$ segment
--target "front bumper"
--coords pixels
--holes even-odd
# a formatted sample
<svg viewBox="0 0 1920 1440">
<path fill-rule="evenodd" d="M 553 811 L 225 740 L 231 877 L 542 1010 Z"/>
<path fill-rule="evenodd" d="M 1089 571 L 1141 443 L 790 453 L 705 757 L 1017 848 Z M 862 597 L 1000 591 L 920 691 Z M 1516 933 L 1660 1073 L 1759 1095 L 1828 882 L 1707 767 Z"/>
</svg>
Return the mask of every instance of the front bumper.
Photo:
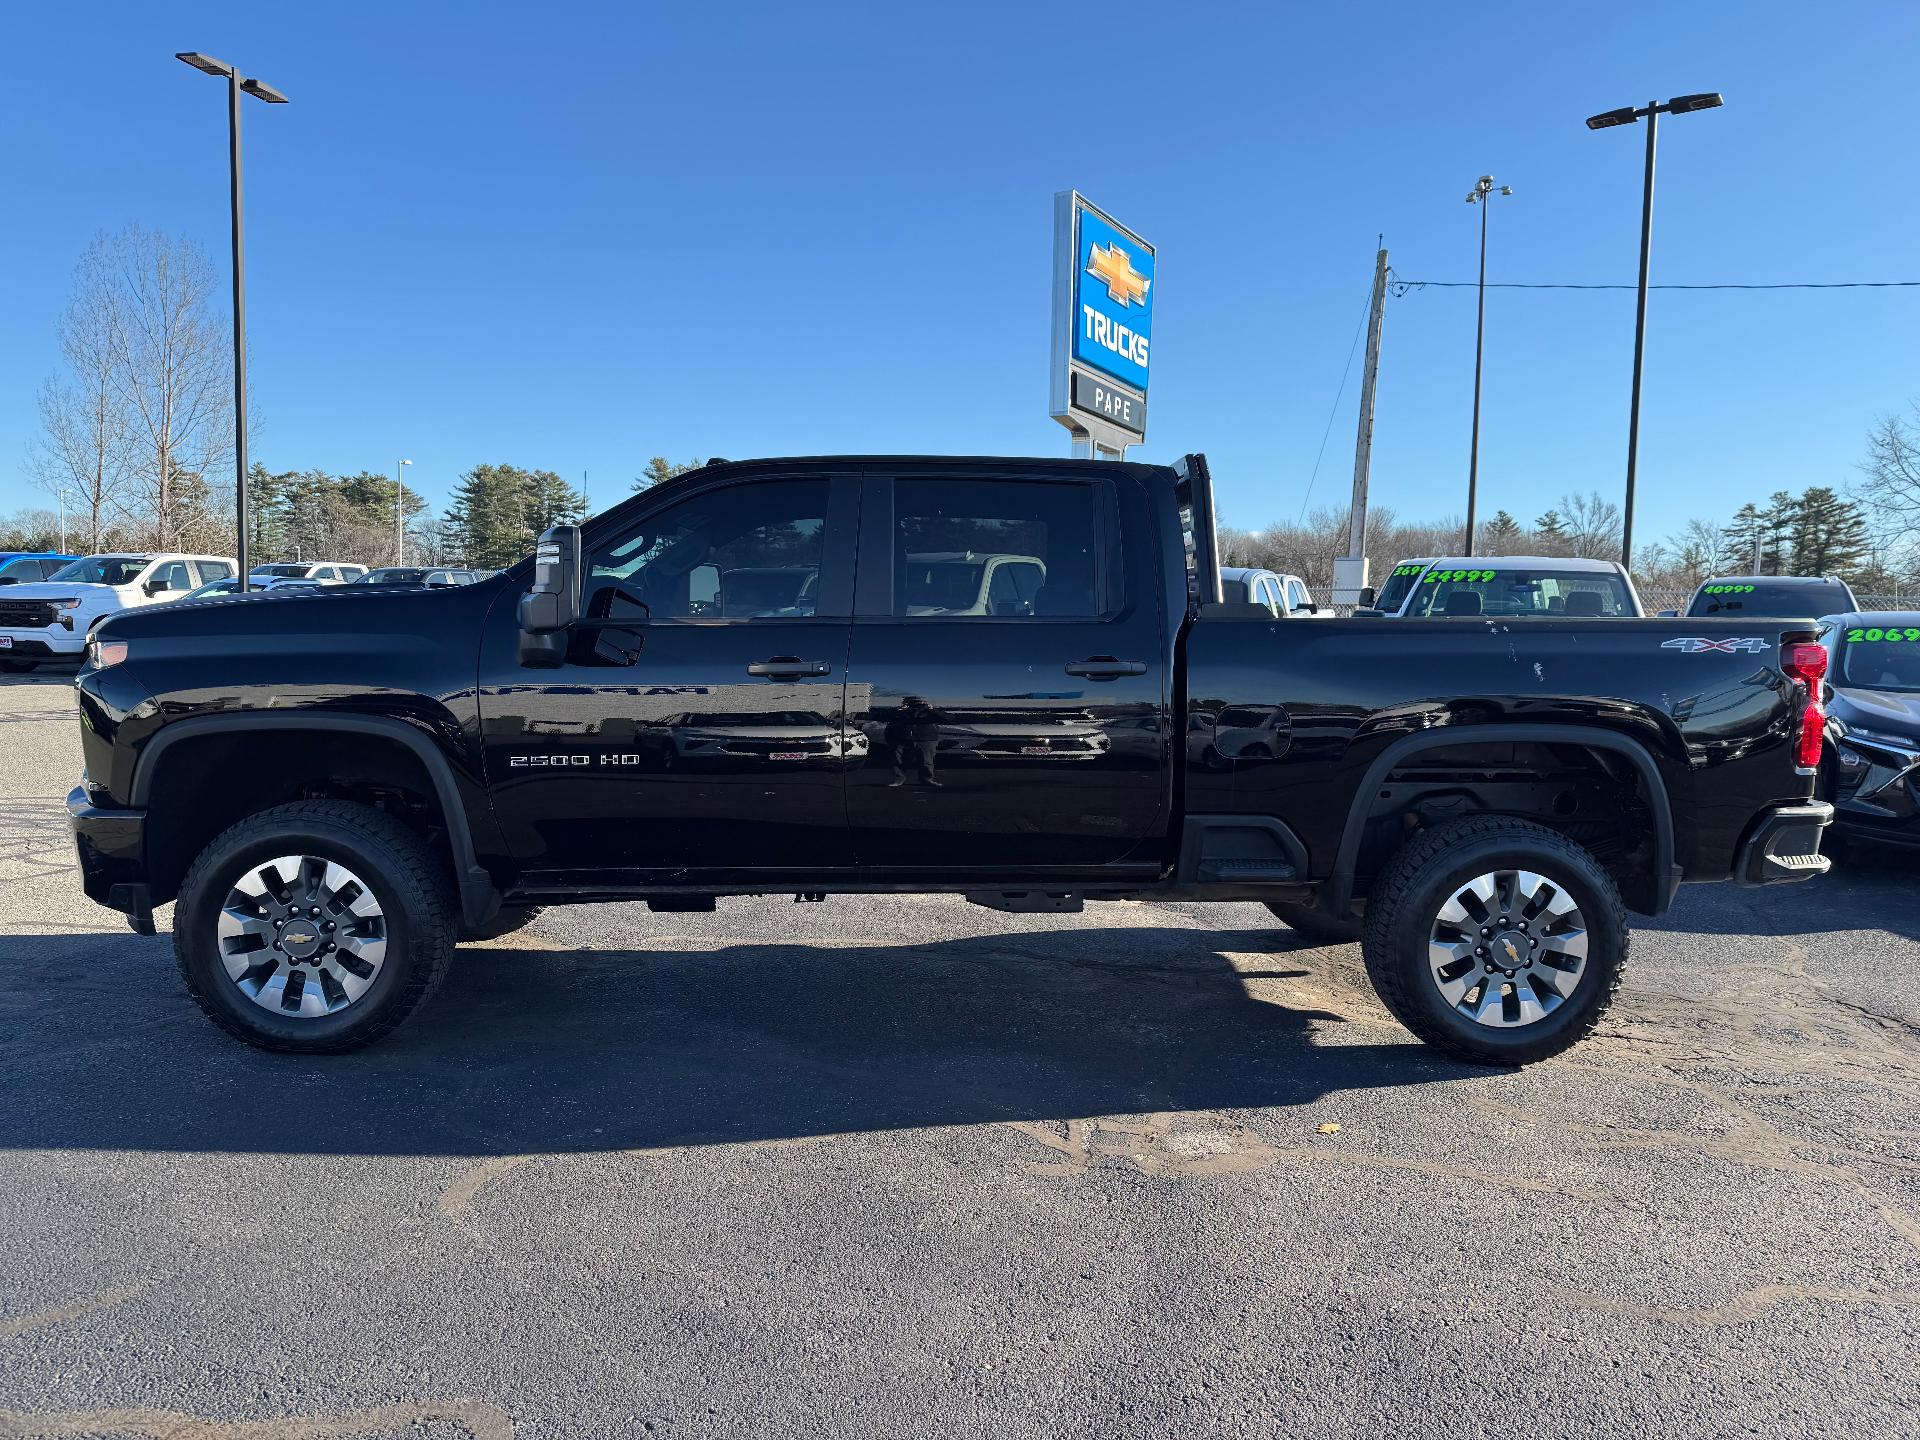
<svg viewBox="0 0 1920 1440">
<path fill-rule="evenodd" d="M 1755 824 L 1739 851 L 1732 877 L 1737 884 L 1753 886 L 1801 881 L 1827 874 L 1832 862 L 1819 852 L 1821 833 L 1833 819 L 1833 806 L 1823 801 L 1811 801 L 1801 804 L 1776 807 L 1764 813 Z"/>
<path fill-rule="evenodd" d="M 82 658 L 85 648 L 85 636 L 75 634 L 57 626 L 42 630 L 0 629 L 0 637 L 11 643 L 0 645 L 0 659 L 22 659 L 37 660 Z"/>
<path fill-rule="evenodd" d="M 95 902 L 138 918 L 151 913 L 151 896 L 144 869 L 144 810 L 102 808 L 94 805 L 83 784 L 70 791 L 67 802 L 85 895 Z"/>
</svg>

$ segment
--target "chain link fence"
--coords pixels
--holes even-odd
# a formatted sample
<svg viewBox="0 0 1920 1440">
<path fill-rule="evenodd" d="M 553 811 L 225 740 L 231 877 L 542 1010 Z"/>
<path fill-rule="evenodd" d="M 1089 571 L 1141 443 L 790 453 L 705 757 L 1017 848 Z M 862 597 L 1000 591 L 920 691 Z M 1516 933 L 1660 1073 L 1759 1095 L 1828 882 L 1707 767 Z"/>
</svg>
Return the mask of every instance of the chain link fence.
<svg viewBox="0 0 1920 1440">
<path fill-rule="evenodd" d="M 1684 611 L 1692 599 L 1696 587 L 1643 586 L 1636 583 L 1636 590 L 1643 606 L 1651 616 L 1668 609 Z M 1863 611 L 1905 611 L 1920 610 L 1920 594 L 1910 595 L 1898 592 L 1855 592 L 1857 601 Z M 1354 607 L 1334 604 L 1332 586 L 1308 587 L 1315 604 L 1340 616 L 1350 616 Z"/>
</svg>

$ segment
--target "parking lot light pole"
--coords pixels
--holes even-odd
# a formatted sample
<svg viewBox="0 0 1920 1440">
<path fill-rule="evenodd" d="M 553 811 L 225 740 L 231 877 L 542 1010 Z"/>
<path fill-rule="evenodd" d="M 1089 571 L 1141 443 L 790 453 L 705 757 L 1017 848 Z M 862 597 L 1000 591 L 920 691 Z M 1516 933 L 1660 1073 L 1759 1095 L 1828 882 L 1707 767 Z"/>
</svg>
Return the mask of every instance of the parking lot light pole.
<svg viewBox="0 0 1920 1440">
<path fill-rule="evenodd" d="M 237 557 L 240 591 L 249 590 L 248 517 L 247 494 L 248 451 L 247 438 L 245 292 L 242 214 L 241 101 L 242 91 L 270 103 L 287 104 L 287 97 L 266 82 L 241 76 L 236 68 L 198 52 L 177 52 L 176 58 L 201 71 L 227 80 L 229 89 L 230 188 L 233 312 Z"/>
<path fill-rule="evenodd" d="M 404 566 L 404 485 L 403 480 L 404 468 L 414 464 L 410 459 L 399 459 L 396 465 L 396 524 L 395 528 L 396 540 L 395 566 Z"/>
<path fill-rule="evenodd" d="M 1661 114 L 1679 114 L 1720 107 L 1724 101 L 1717 91 L 1678 96 L 1664 103 L 1651 102 L 1644 108 L 1625 107 L 1589 117 L 1585 123 L 1591 131 L 1634 123 L 1643 118 L 1647 121 L 1640 254 L 1637 293 L 1635 342 L 1632 373 L 1622 549 L 1622 564 L 1630 570 L 1631 564 L 1646 315 L 1649 280 L 1651 233 L 1658 118 Z"/>
<path fill-rule="evenodd" d="M 1493 176 L 1481 176 L 1466 198 L 1467 203 L 1480 205 L 1480 259 L 1478 289 L 1478 311 L 1470 467 L 1464 554 L 1470 557 L 1475 554 L 1477 478 L 1481 407 L 1484 330 L 1484 297 L 1486 280 L 1487 212 L 1495 186 Z M 1497 193 L 1510 197 L 1513 193 L 1510 186 L 1500 186 Z"/>
</svg>

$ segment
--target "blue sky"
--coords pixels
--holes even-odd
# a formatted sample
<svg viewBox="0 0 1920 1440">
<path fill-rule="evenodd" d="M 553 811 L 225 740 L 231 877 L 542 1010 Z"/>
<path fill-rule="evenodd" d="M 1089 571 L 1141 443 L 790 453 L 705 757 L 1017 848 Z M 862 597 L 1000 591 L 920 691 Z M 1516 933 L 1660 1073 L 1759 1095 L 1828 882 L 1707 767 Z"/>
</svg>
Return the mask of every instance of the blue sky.
<svg viewBox="0 0 1920 1440">
<path fill-rule="evenodd" d="M 1912 184 L 1920 7 L 1902 4 L 1324 5 L 507 5 L 33 6 L 13 13 L 0 104 L 12 205 L 0 241 L 0 511 L 39 502 L 22 468 L 69 272 L 92 232 L 133 221 L 199 237 L 225 273 L 224 91 L 171 58 L 201 48 L 281 87 L 291 106 L 247 105 L 249 300 L 259 457 L 273 468 L 390 469 L 400 455 L 436 502 L 469 465 L 495 460 L 588 474 L 597 506 L 624 492 L 646 458 L 860 451 L 1064 454 L 1067 438 L 1046 411 L 1051 195 L 1075 186 L 1158 246 L 1151 439 L 1135 458 L 1210 453 L 1228 522 L 1250 526 L 1299 513 L 1366 299 L 1377 233 L 1408 279 L 1472 279 L 1478 236 L 1466 191 L 1486 171 L 1518 191 L 1494 210 L 1491 279 L 1632 281 L 1636 257 L 1642 130 L 1585 131 L 1587 113 L 1688 91 L 1721 89 L 1727 107 L 1662 126 L 1655 281 L 1920 279 L 1920 193 Z M 1920 291 L 1654 294 L 1638 529 L 1649 538 L 1780 488 L 1851 481 L 1870 422 L 1920 396 Z M 1532 518 L 1567 489 L 1617 490 L 1623 468 L 1633 295 L 1492 291 L 1489 306 L 1481 506 Z M 1463 510 L 1472 374 L 1473 292 L 1429 289 L 1389 301 L 1375 445 L 1375 499 L 1412 518 Z M 1341 503 L 1351 474 L 1357 359 L 1310 500 Z"/>
</svg>

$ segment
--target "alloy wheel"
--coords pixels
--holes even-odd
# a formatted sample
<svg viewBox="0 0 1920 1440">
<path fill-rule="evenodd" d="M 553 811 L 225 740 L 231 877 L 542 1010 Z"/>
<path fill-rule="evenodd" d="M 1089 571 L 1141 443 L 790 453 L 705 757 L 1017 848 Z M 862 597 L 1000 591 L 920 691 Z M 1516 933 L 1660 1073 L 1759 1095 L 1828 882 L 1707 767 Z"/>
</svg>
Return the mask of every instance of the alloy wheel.
<svg viewBox="0 0 1920 1440">
<path fill-rule="evenodd" d="M 386 956 L 387 920 L 370 887 L 348 868 L 319 856 L 283 856 L 249 867 L 231 886 L 217 921 L 219 955 L 230 979 L 257 1006 L 286 1017 L 317 1018 L 341 1012 L 359 1000 L 375 982 Z"/>
<path fill-rule="evenodd" d="M 1433 981 L 1446 1003 L 1462 1016 L 1484 1027 L 1509 1028 L 1532 1024 L 1552 1014 L 1574 994 L 1586 969 L 1588 938 L 1586 923 L 1571 893 L 1549 877 L 1526 870 L 1500 870 L 1479 875 L 1459 886 L 1442 906 L 1431 924 L 1427 957 Z"/>
</svg>

